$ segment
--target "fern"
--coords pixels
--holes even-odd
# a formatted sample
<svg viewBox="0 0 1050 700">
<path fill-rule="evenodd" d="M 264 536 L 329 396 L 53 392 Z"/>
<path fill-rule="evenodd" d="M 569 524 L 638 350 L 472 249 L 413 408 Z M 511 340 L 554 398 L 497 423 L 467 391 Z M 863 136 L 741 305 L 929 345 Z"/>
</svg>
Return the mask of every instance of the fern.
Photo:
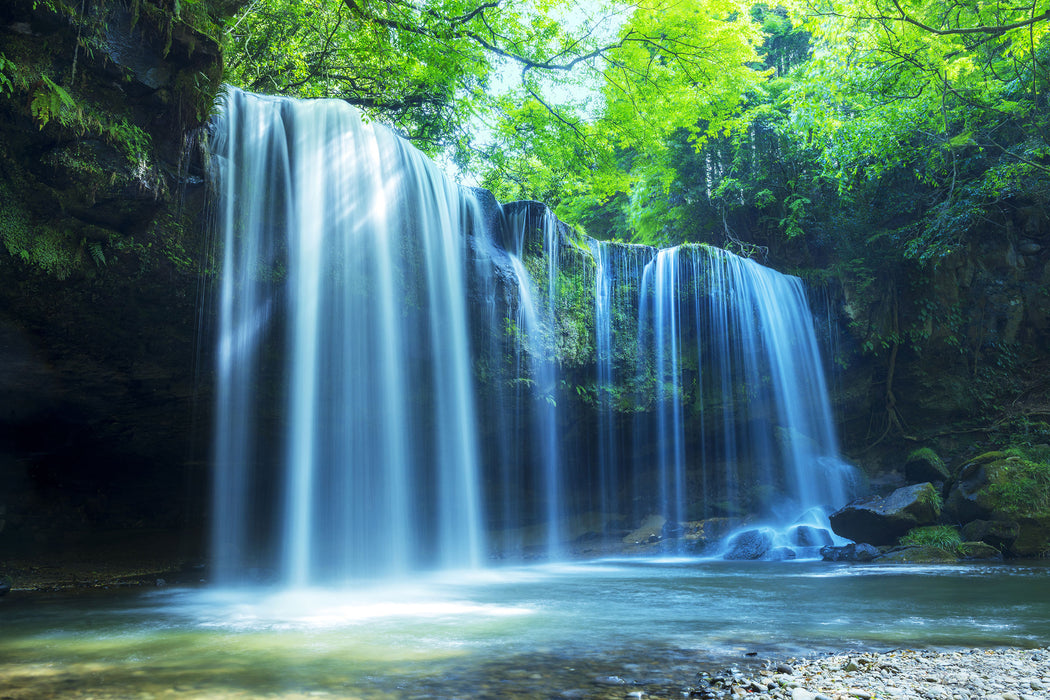
<svg viewBox="0 0 1050 700">
<path fill-rule="evenodd" d="M 13 62 L 6 58 L 4 54 L 0 52 L 0 96 L 14 94 L 14 84 L 12 79 L 16 66 Z"/>
<path fill-rule="evenodd" d="M 91 241 L 87 243 L 87 249 L 92 259 L 98 268 L 106 267 L 107 263 L 101 242 L 97 241 Z"/>
<path fill-rule="evenodd" d="M 34 91 L 30 105 L 30 112 L 41 130 L 52 120 L 56 119 L 65 126 L 75 121 L 76 103 L 67 91 L 47 77 L 43 75 L 38 88 Z"/>
</svg>

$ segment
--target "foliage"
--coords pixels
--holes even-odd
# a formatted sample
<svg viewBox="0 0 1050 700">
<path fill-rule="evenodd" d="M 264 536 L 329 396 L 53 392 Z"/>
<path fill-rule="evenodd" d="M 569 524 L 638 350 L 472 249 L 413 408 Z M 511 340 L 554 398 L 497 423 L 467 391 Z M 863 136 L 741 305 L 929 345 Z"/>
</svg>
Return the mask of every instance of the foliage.
<svg viewBox="0 0 1050 700">
<path fill-rule="evenodd" d="M 30 112 L 41 130 L 53 119 L 60 122 L 64 126 L 71 126 L 77 122 L 77 107 L 75 102 L 68 92 L 45 75 L 41 77 L 38 87 L 33 91 L 30 102 Z"/>
<path fill-rule="evenodd" d="M 14 89 L 13 74 L 17 66 L 2 53 L 0 53 L 0 96 L 6 95 L 10 96 L 14 94 Z"/>
<path fill-rule="evenodd" d="M 931 484 L 927 483 L 924 488 L 919 491 L 916 495 L 916 501 L 922 504 L 930 506 L 935 510 L 939 512 L 943 504 L 943 499 L 939 491 Z"/>
<path fill-rule="evenodd" d="M 33 223 L 28 214 L 5 186 L 0 183 L 0 239 L 8 253 L 23 264 L 28 264 L 38 268 L 60 280 L 64 280 L 83 269 L 85 248 L 83 241 L 76 240 L 71 232 L 45 223 Z"/>
<path fill-rule="evenodd" d="M 962 540 L 957 528 L 950 526 L 926 526 L 912 529 L 898 540 L 900 545 L 907 546 L 932 547 L 950 552 L 957 553 Z"/>
<path fill-rule="evenodd" d="M 464 170 L 471 169 L 499 198 L 536 198 L 552 203 L 579 198 L 598 204 L 619 193 L 630 193 L 633 176 L 616 167 L 622 153 L 635 153 L 669 174 L 664 157 L 667 136 L 683 129 L 695 145 L 727 127 L 725 118 L 736 110 L 743 90 L 763 77 L 755 65 L 759 29 L 742 3 L 724 0 L 682 3 L 671 0 L 647 0 L 627 6 L 611 2 L 540 3 L 528 5 L 507 0 L 481 3 L 447 0 L 419 5 L 408 0 L 308 0 L 256 0 L 233 21 L 228 32 L 229 81 L 249 89 L 283 94 L 344 99 L 390 121 L 426 151 L 442 153 Z"/>
</svg>

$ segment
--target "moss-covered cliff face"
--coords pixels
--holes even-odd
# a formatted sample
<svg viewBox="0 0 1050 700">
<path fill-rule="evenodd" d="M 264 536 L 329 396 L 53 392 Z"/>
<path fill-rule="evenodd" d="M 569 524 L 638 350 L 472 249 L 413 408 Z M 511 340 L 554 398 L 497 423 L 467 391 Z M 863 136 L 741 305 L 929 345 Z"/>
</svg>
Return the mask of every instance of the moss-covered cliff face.
<svg viewBox="0 0 1050 700">
<path fill-rule="evenodd" d="M 11 0 L 0 7 L 0 369 L 0 513 L 0 548 L 43 547 L 76 541 L 78 533 L 103 528 L 183 526 L 199 493 L 198 456 L 186 437 L 195 434 L 195 406 L 208 404 L 194 400 L 199 272 L 209 267 L 202 257 L 203 177 L 189 157 L 189 134 L 207 119 L 222 73 L 217 23 L 237 2 L 130 2 Z"/>
<path fill-rule="evenodd" d="M 841 270 L 841 295 L 833 306 L 842 311 L 837 363 L 843 372 L 838 394 L 847 451 L 877 478 L 901 484 L 906 456 L 917 447 L 932 446 L 950 463 L 958 464 L 981 452 L 1017 444 L 1050 443 L 1050 387 L 1046 380 L 1050 364 L 1050 214 L 1046 203 L 1018 198 L 1009 215 L 983 221 L 946 257 L 922 268 L 913 262 L 877 271 L 864 266 L 887 255 L 876 242 L 866 260 L 832 261 L 832 266 Z"/>
</svg>

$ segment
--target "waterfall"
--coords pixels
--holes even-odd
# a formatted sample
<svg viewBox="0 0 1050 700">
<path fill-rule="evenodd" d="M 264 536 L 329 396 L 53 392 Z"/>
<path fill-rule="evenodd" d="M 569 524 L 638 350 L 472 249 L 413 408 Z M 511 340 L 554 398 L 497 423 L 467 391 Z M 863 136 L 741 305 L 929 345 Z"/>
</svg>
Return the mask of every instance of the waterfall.
<svg viewBox="0 0 1050 700">
<path fill-rule="evenodd" d="M 595 356 L 598 406 L 596 506 L 601 513 L 619 513 L 624 509 L 620 492 L 626 485 L 625 475 L 629 472 L 625 459 L 628 449 L 626 444 L 627 432 L 618 425 L 617 416 L 622 409 L 622 399 L 616 389 L 625 379 L 622 368 L 618 369 L 617 356 L 624 349 L 620 339 L 633 337 L 634 329 L 625 323 L 638 307 L 644 270 L 657 251 L 647 246 L 615 244 L 589 238 L 588 245 L 596 262 L 595 287 Z"/>
<path fill-rule="evenodd" d="M 556 557 L 563 548 L 563 521 L 566 517 L 560 463 L 557 397 L 559 382 L 554 335 L 556 323 L 555 306 L 558 294 L 559 222 L 545 206 L 537 217 L 530 208 L 525 206 L 510 214 L 505 223 L 510 244 L 508 252 L 518 285 L 516 328 L 522 336 L 516 346 L 516 377 L 526 376 L 522 353 L 528 351 L 533 390 L 518 395 L 519 405 L 528 404 L 536 446 L 531 466 L 532 471 L 542 476 L 543 513 L 542 518 L 546 526 L 546 552 Z M 532 280 L 522 261 L 530 234 L 536 231 L 545 265 L 542 295 L 535 294 Z"/>
<path fill-rule="evenodd" d="M 363 122 L 357 111 L 338 101 L 301 101 L 256 96 L 230 88 L 214 129 L 213 168 L 223 249 L 218 338 L 213 547 L 217 579 L 230 581 L 251 570 L 289 585 L 400 574 L 418 567 L 478 566 L 484 547 L 467 311 L 465 230 L 477 225 L 476 203 L 415 150 L 384 128 Z"/>
<path fill-rule="evenodd" d="M 826 528 L 826 518 L 812 515 L 815 509 L 847 502 L 854 470 L 840 458 L 814 325 L 801 281 L 725 251 L 704 246 L 685 246 L 660 251 L 645 269 L 639 315 L 639 345 L 651 348 L 649 357 L 641 356 L 640 373 L 652 371 L 655 408 L 642 442 L 655 444 L 658 510 L 674 524 L 720 515 L 737 517 L 736 509 L 763 516 L 770 525 L 789 526 L 799 519 Z"/>
<path fill-rule="evenodd" d="M 487 192 L 460 188 L 406 142 L 340 101 L 261 97 L 230 88 L 213 128 L 211 169 L 220 264 L 218 280 L 212 551 L 216 579 L 227 584 L 254 579 L 294 587 L 407 575 L 418 570 L 479 567 L 492 556 L 558 558 L 598 541 L 616 546 L 645 516 L 662 516 L 664 551 L 700 552 L 695 535 L 705 520 L 764 522 L 779 527 L 823 525 L 823 508 L 846 502 L 850 467 L 840 460 L 817 344 L 801 281 L 718 249 L 692 245 L 663 250 L 580 238 L 537 202 L 499 206 Z"/>
</svg>

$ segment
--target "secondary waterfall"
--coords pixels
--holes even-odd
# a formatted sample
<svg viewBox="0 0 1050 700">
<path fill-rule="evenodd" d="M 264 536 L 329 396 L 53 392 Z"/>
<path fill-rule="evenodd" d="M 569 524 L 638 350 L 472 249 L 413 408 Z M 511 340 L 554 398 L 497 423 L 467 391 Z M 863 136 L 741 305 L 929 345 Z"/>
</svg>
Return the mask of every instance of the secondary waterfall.
<svg viewBox="0 0 1050 700">
<path fill-rule="evenodd" d="M 297 586 L 404 575 L 421 569 L 479 567 L 492 556 L 557 557 L 622 544 L 645 517 L 660 516 L 663 551 L 711 552 L 711 542 L 696 533 L 754 523 L 789 526 L 806 513 L 819 526 L 824 508 L 846 502 L 849 468 L 839 457 L 812 321 L 800 281 L 717 249 L 689 245 L 667 250 L 582 239 L 536 202 L 499 206 L 487 193 L 458 187 L 409 144 L 341 102 L 260 97 L 231 88 L 213 128 L 211 169 L 221 261 L 218 290 L 212 547 L 216 580 L 228 583 L 256 579 Z"/>
<path fill-rule="evenodd" d="M 661 511 L 675 523 L 732 514 L 733 507 L 764 516 L 771 525 L 801 524 L 827 528 L 823 514 L 812 512 L 830 504 L 842 504 L 848 501 L 853 469 L 840 458 L 814 326 L 801 281 L 720 249 L 697 246 L 660 250 L 645 269 L 640 307 L 639 342 L 654 349 L 638 370 L 654 374 L 656 407 L 647 429 L 656 454 Z M 813 543 L 788 542 L 784 544 L 806 546 Z"/>
</svg>

